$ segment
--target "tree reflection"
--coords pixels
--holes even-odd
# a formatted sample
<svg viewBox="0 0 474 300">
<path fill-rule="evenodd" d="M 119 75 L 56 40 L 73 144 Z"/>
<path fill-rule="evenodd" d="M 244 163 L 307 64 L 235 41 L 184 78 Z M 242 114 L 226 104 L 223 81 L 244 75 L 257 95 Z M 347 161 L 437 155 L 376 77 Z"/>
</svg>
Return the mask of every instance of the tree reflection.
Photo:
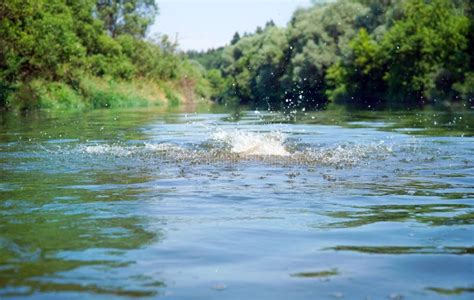
<svg viewBox="0 0 474 300">
<path fill-rule="evenodd" d="M 163 237 L 159 231 L 149 230 L 149 218 L 136 213 L 134 204 L 146 190 L 142 185 L 151 179 L 144 173 L 139 176 L 135 173 L 92 171 L 85 172 L 61 173 L 61 169 L 55 173 L 7 171 L 2 173 L 8 188 L 0 193 L 0 296 L 28 295 L 39 292 L 70 292 L 117 295 L 130 297 L 153 296 L 164 283 L 147 276 L 136 277 L 136 272 L 131 268 L 137 259 L 129 254 L 159 240 Z M 98 278 L 109 278 L 109 280 L 98 280 Z"/>
<path fill-rule="evenodd" d="M 468 210 L 473 208 L 471 205 L 461 204 L 427 204 L 423 205 L 378 205 L 362 207 L 353 207 L 354 210 L 346 211 L 326 212 L 325 215 L 338 219 L 346 219 L 345 221 L 329 223 L 326 227 L 333 228 L 344 228 L 357 227 L 382 222 L 402 222 L 413 221 L 431 226 L 449 226 L 470 225 L 474 224 L 474 214 Z M 445 216 L 433 215 L 440 213 L 449 213 L 449 216 Z"/>
</svg>

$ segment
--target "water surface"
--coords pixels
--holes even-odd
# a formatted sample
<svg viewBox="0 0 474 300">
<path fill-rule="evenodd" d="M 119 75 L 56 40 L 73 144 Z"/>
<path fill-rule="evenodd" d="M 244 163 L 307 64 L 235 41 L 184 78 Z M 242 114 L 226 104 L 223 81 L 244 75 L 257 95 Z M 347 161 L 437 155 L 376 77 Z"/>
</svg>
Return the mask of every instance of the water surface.
<svg viewBox="0 0 474 300">
<path fill-rule="evenodd" d="M 472 112 L 352 113 L 325 112 L 285 115 L 249 111 L 226 113 L 163 112 L 152 109 L 118 111 L 106 110 L 70 114 L 40 113 L 23 116 L 6 114 L 0 116 L 0 298 L 28 296 L 39 299 L 127 298 L 143 297 L 177 299 L 431 299 L 472 299 L 474 295 L 474 205 L 474 125 Z"/>
</svg>

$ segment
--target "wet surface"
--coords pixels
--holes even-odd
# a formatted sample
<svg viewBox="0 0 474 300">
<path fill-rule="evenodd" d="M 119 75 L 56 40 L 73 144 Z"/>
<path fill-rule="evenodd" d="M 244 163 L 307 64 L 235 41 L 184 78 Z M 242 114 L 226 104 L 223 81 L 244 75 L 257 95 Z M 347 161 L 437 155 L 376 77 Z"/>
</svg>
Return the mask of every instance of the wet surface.
<svg viewBox="0 0 474 300">
<path fill-rule="evenodd" d="M 474 283 L 474 230 L 474 146 L 472 114 L 424 113 L 344 114 L 314 113 L 292 116 L 254 112 L 226 113 L 165 113 L 153 110 L 104 111 L 80 114 L 16 116 L 2 115 L 0 131 L 0 297 L 28 296 L 40 299 L 82 299 L 86 297 L 145 297 L 179 299 L 414 299 L 472 299 Z"/>
</svg>

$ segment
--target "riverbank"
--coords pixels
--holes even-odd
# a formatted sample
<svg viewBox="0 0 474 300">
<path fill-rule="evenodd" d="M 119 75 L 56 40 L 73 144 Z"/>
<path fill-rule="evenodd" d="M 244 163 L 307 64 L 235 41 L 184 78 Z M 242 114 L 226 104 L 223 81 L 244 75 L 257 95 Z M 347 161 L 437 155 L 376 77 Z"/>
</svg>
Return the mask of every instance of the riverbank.
<svg viewBox="0 0 474 300">
<path fill-rule="evenodd" d="M 154 1 L 148 1 L 138 6 L 120 3 L 69 2 L 33 1 L 7 1 L 0 5 L 0 76 L 0 109 L 9 110 L 54 109 L 72 109 L 167 105 L 173 105 L 210 97 L 210 86 L 205 77 L 205 70 L 199 65 L 187 59 L 178 49 L 178 44 L 165 35 L 150 37 L 146 35 L 148 26 L 152 24 L 158 8 Z M 111 18 L 116 21 L 113 24 L 109 22 Z M 110 17 L 111 10 L 115 15 Z"/>
<path fill-rule="evenodd" d="M 37 79 L 20 84 L 8 97 L 6 105 L 7 110 L 19 111 L 39 109 L 81 110 L 86 109 L 160 106 L 167 107 L 171 106 L 186 105 L 197 101 L 207 102 L 208 93 L 204 84 L 189 80 L 176 82 L 164 81 L 159 82 L 141 78 L 128 81 L 89 76 L 82 78 L 73 84 L 67 84 L 63 82 L 53 82 Z"/>
</svg>

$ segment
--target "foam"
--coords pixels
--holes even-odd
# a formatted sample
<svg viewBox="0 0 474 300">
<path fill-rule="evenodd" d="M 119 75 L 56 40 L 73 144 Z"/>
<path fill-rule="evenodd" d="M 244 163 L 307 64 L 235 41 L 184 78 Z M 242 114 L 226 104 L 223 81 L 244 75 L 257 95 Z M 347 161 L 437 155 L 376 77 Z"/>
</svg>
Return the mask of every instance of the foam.
<svg viewBox="0 0 474 300">
<path fill-rule="evenodd" d="M 385 159 L 392 154 L 392 148 L 381 141 L 367 144 L 360 144 L 350 143 L 326 146 L 301 148 L 296 145 L 291 150 L 286 147 L 286 136 L 280 132 L 272 132 L 266 133 L 238 130 L 216 130 L 209 139 L 199 144 L 182 146 L 171 143 L 147 143 L 139 145 L 82 145 L 76 148 L 81 154 L 94 156 L 109 155 L 127 157 L 149 160 L 163 160 L 167 162 L 189 163 L 193 164 L 236 163 L 248 161 L 281 165 L 332 166 L 339 168 L 350 167 L 366 162 Z"/>
<path fill-rule="evenodd" d="M 218 142 L 222 142 L 229 147 L 231 152 L 246 156 L 289 156 L 290 154 L 284 146 L 284 142 L 286 138 L 285 135 L 280 132 L 262 133 L 238 130 L 227 131 L 219 130 L 212 135 L 212 139 Z"/>
</svg>

